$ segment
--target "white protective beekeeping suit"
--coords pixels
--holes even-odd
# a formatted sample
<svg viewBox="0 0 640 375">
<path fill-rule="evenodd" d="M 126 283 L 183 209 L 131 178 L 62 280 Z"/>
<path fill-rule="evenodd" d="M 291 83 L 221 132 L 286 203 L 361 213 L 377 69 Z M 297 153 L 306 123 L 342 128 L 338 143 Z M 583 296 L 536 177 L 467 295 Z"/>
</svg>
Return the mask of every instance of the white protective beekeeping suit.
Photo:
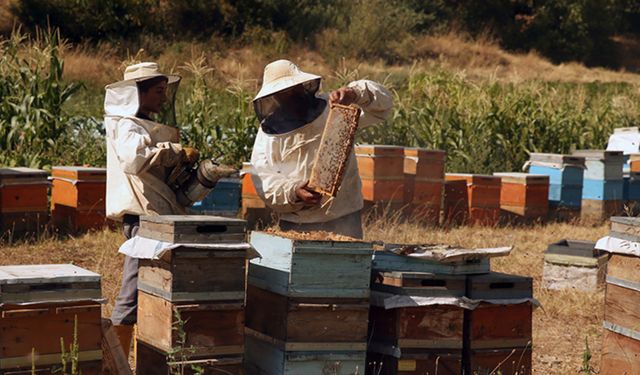
<svg viewBox="0 0 640 375">
<path fill-rule="evenodd" d="M 169 87 L 177 88 L 181 77 L 160 74 L 156 63 L 142 63 L 128 67 L 123 81 L 106 86 L 105 105 L 105 124 L 107 147 L 107 179 L 106 212 L 109 219 L 120 220 L 125 214 L 136 215 L 146 215 L 155 214 L 160 215 L 185 213 L 184 207 L 177 203 L 175 194 L 165 182 L 171 168 L 177 164 L 183 154 L 180 144 L 179 130 L 175 127 L 135 117 L 139 109 L 139 94 L 136 82 L 159 76 L 167 76 Z"/>
<path fill-rule="evenodd" d="M 311 122 L 292 131 L 282 134 L 267 134 L 262 128 L 258 131 L 251 158 L 253 181 L 258 193 L 269 207 L 279 214 L 281 219 L 289 222 L 302 224 L 327 222 L 357 212 L 363 208 L 363 202 L 356 158 L 352 150 L 337 197 L 328 201 L 326 197 L 320 205 L 308 207 L 298 200 L 296 189 L 301 186 L 309 179 L 314 159 L 319 147 L 330 106 L 326 105 L 324 111 Z M 363 109 L 359 124 L 360 129 L 381 122 L 390 115 L 393 105 L 392 94 L 380 84 L 367 80 L 358 80 L 347 85 L 357 93 L 356 105 Z M 261 100 L 268 100 L 272 94 L 293 86 L 314 81 L 319 81 L 320 77 L 300 71 L 296 65 L 286 60 L 280 60 L 266 66 L 262 88 L 254 100 L 257 109 L 261 107 Z M 320 98 L 328 101 L 328 94 L 315 94 Z"/>
</svg>

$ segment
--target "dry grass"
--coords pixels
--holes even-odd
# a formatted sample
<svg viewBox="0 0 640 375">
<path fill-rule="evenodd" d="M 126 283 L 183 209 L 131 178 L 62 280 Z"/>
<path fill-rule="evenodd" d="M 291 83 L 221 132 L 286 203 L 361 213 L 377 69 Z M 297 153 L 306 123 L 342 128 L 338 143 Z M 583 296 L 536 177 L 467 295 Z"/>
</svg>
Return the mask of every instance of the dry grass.
<svg viewBox="0 0 640 375">
<path fill-rule="evenodd" d="M 587 227 L 565 224 L 557 224 L 528 228 L 497 228 L 463 227 L 447 231 L 435 228 L 425 228 L 417 225 L 397 224 L 381 221 L 370 225 L 366 231 L 367 239 L 403 243 L 441 243 L 474 247 L 484 247 L 508 245 L 515 247 L 509 257 L 493 260 L 493 270 L 534 277 L 534 296 L 539 299 L 543 307 L 534 312 L 534 374 L 561 374 L 576 373 L 581 364 L 585 337 L 588 338 L 593 354 L 592 365 L 598 368 L 604 292 L 589 293 L 547 291 L 540 288 L 543 260 L 543 252 L 548 244 L 564 238 L 589 240 L 595 240 L 608 232 L 608 226 Z M 103 312 L 107 317 L 110 313 L 119 287 L 123 256 L 116 253 L 124 238 L 120 233 L 103 231 L 65 240 L 46 239 L 34 244 L 23 244 L 0 247 L 0 264 L 72 263 L 103 275 L 103 293 L 108 302 Z"/>
<path fill-rule="evenodd" d="M 540 288 L 543 268 L 543 253 L 549 243 L 564 239 L 596 240 L 608 233 L 608 226 L 586 227 L 567 224 L 553 224 L 528 228 L 497 228 L 463 227 L 446 231 L 438 228 L 428 229 L 419 226 L 406 224 L 390 224 L 383 221 L 369 225 L 366 236 L 368 240 L 380 240 L 403 243 L 438 243 L 453 244 L 470 247 L 515 246 L 510 256 L 492 260 L 492 270 L 533 277 L 534 283 L 534 295 L 543 305 L 534 312 L 533 366 L 535 374 L 562 374 L 577 373 L 580 367 L 587 337 L 593 356 L 591 363 L 597 370 L 600 360 L 601 334 L 601 325 L 603 318 L 604 292 L 590 293 L 555 291 L 550 291 Z"/>
</svg>

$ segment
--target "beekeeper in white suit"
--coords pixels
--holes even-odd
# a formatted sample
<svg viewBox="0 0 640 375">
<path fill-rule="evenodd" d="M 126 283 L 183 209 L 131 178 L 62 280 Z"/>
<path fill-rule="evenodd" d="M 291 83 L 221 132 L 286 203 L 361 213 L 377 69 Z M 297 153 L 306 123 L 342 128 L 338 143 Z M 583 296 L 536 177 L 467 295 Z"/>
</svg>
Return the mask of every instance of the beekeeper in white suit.
<svg viewBox="0 0 640 375">
<path fill-rule="evenodd" d="M 321 230 L 362 239 L 361 213 L 363 202 L 356 158 L 352 151 L 341 186 L 335 198 L 325 198 L 307 187 L 315 155 L 318 151 L 331 102 L 346 105 L 355 104 L 363 110 L 359 123 L 360 129 L 383 121 L 391 113 L 393 102 L 391 93 L 378 83 L 367 80 L 357 80 L 329 94 L 319 93 L 321 77 L 301 71 L 294 63 L 286 60 L 278 60 L 267 65 L 264 70 L 262 86 L 253 102 L 260 126 L 253 149 L 251 161 L 253 171 L 252 178 L 258 193 L 269 207 L 280 216 L 280 230 L 313 231 Z"/>
<path fill-rule="evenodd" d="M 105 123 L 107 146 L 107 180 L 106 213 L 110 219 L 122 222 L 125 236 L 129 239 L 135 235 L 139 226 L 139 215 L 185 214 L 185 208 L 178 203 L 174 192 L 165 182 L 169 173 L 180 162 L 198 155 L 193 149 L 183 148 L 179 143 L 180 138 L 178 128 L 154 121 L 153 116 L 160 114 L 166 108 L 172 109 L 175 92 L 180 81 L 179 76 L 161 74 L 156 63 L 141 63 L 126 67 L 123 80 L 106 86 L 105 105 Z M 133 326 L 137 319 L 137 289 L 138 259 L 126 256 L 121 288 L 115 304 L 111 318 L 125 352 L 129 352 Z"/>
</svg>

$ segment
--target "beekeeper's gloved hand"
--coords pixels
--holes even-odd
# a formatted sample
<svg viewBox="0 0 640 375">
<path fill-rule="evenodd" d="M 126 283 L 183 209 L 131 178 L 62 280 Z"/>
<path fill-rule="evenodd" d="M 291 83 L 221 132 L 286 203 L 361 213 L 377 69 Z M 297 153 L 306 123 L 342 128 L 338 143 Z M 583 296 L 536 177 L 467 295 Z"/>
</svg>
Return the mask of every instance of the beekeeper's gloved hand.
<svg viewBox="0 0 640 375">
<path fill-rule="evenodd" d="M 198 150 L 192 147 L 184 147 L 183 149 L 184 151 L 186 160 L 188 164 L 195 164 L 199 159 L 200 155 Z"/>
</svg>

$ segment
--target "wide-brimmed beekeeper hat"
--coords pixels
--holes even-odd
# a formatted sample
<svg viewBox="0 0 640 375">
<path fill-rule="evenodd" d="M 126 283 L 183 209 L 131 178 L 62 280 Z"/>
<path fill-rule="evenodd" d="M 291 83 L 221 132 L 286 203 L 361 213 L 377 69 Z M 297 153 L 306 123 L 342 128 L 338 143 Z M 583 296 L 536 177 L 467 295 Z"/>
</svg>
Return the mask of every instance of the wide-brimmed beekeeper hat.
<svg viewBox="0 0 640 375">
<path fill-rule="evenodd" d="M 299 69 L 297 65 L 287 60 L 277 60 L 265 66 L 262 87 L 254 99 L 254 101 L 295 86 L 304 83 L 321 79 L 320 76 L 304 72 Z"/>
<path fill-rule="evenodd" d="M 181 76 L 161 73 L 158 64 L 154 62 L 144 62 L 127 66 L 124 73 L 124 79 L 109 85 L 106 87 L 124 85 L 162 76 L 168 78 L 168 84 L 178 83 L 181 79 Z"/>
</svg>

